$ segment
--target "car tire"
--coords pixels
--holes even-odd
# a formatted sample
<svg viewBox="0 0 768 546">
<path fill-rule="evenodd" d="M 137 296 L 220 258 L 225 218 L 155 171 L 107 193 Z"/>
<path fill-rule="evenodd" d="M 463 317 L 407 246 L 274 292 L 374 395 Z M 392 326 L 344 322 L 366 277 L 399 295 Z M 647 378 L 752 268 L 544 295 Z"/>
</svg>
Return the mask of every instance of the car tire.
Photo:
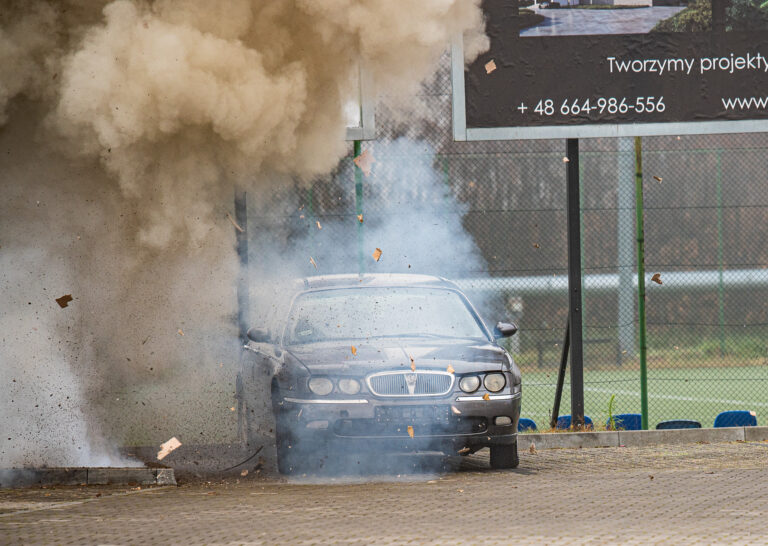
<svg viewBox="0 0 768 546">
<path fill-rule="evenodd" d="M 492 469 L 510 469 L 517 468 L 519 464 L 519 460 L 517 448 L 517 440 L 513 443 L 508 445 L 498 445 L 490 447 L 490 464 Z"/>
</svg>

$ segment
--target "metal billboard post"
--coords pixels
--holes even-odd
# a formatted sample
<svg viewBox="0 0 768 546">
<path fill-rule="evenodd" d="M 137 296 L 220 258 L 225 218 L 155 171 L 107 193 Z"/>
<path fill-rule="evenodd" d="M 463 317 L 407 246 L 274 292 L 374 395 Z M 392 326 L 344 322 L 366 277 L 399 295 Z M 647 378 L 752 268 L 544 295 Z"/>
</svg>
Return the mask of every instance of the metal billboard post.
<svg viewBox="0 0 768 546">
<path fill-rule="evenodd" d="M 647 356 L 646 325 L 645 296 L 646 298 L 645 283 L 644 220 L 642 151 L 642 142 L 641 137 L 635 137 L 636 197 L 636 219 L 637 249 L 638 303 L 639 333 L 640 368 L 641 425 L 643 431 L 648 429 Z"/>
<path fill-rule="evenodd" d="M 572 427 L 577 430 L 582 429 L 584 425 L 583 351 L 582 312 L 581 246 L 580 229 L 580 185 L 579 162 L 579 139 L 567 139 L 566 144 L 567 198 L 568 279 L 569 293 L 569 315 L 571 398 L 571 419 Z"/>
</svg>

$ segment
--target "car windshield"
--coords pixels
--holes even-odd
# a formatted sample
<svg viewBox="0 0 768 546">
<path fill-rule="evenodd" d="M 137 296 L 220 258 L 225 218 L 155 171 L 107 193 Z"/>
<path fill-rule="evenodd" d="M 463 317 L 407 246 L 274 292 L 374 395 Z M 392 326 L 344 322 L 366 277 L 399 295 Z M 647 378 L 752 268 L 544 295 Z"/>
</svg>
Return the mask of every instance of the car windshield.
<svg viewBox="0 0 768 546">
<path fill-rule="evenodd" d="M 457 292 L 436 288 L 376 287 L 350 289 L 332 289 L 303 294 L 295 300 L 288 322 L 285 339 L 287 345 L 337 340 L 356 340 L 378 337 L 438 337 L 487 338 L 474 314 Z"/>
</svg>

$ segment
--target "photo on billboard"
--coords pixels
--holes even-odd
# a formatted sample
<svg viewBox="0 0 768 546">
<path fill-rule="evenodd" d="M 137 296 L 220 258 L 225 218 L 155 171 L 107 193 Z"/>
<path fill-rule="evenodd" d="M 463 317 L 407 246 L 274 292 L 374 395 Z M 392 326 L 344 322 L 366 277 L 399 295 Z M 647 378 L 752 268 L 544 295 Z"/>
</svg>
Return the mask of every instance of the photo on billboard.
<svg viewBox="0 0 768 546">
<path fill-rule="evenodd" d="M 518 0 L 518 32 L 521 37 L 580 35 L 635 34 L 671 32 L 713 32 L 713 11 L 712 0 Z M 729 0 L 724 8 L 722 32 L 768 32 L 768 0 Z"/>
<path fill-rule="evenodd" d="M 471 139 L 588 137 L 768 131 L 768 0 L 482 0 L 491 48 L 467 67 L 454 61 L 454 88 L 457 92 L 455 137 Z M 454 55 L 460 54 L 461 44 L 454 44 Z"/>
</svg>

